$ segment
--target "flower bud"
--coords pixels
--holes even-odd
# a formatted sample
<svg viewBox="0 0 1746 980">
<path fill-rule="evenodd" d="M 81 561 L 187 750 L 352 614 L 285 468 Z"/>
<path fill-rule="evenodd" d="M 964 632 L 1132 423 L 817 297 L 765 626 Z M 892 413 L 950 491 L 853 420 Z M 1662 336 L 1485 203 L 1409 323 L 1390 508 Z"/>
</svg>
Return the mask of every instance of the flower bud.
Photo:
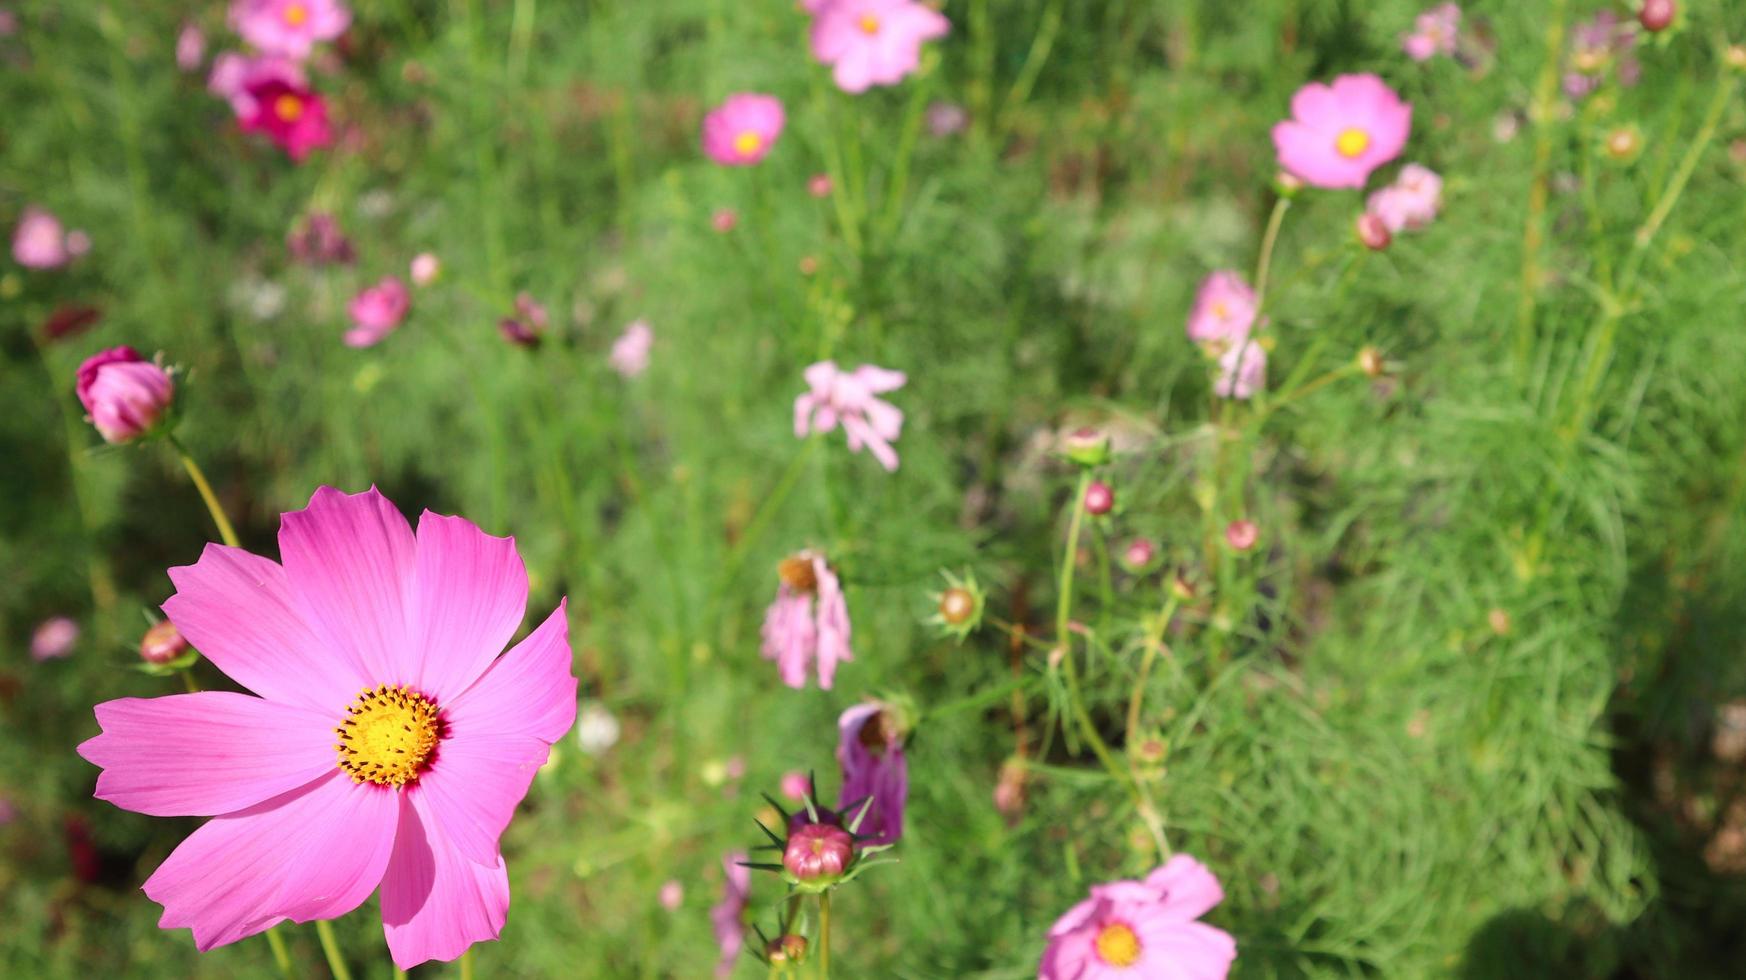
<svg viewBox="0 0 1746 980">
<path fill-rule="evenodd" d="M 1650 33 L 1658 33 L 1671 26 L 1678 12 L 1675 0 L 1644 0 L 1639 10 L 1638 19 L 1643 28 Z"/>
<path fill-rule="evenodd" d="M 1746 71 L 1746 45 L 1735 44 L 1728 47 L 1725 54 L 1725 62 L 1730 68 L 1741 71 Z"/>
<path fill-rule="evenodd" d="M 818 173 L 810 177 L 807 184 L 808 193 L 815 198 L 824 198 L 831 195 L 833 187 L 832 179 L 828 174 Z"/>
<path fill-rule="evenodd" d="M 1373 212 L 1365 211 L 1356 219 L 1355 230 L 1359 241 L 1370 251 L 1382 251 L 1387 249 L 1392 241 L 1392 234 L 1383 219 Z"/>
<path fill-rule="evenodd" d="M 437 280 L 441 271 L 441 262 L 435 254 L 428 252 L 417 254 L 411 261 L 409 271 L 412 282 L 419 286 L 428 286 Z"/>
<path fill-rule="evenodd" d="M 1608 132 L 1603 143 L 1603 148 L 1607 157 L 1616 162 L 1628 162 L 1636 158 L 1641 152 L 1644 142 L 1641 131 L 1635 125 L 1623 125 L 1615 128 Z"/>
<path fill-rule="evenodd" d="M 1366 346 L 1360 350 L 1357 359 L 1357 363 L 1361 371 L 1370 378 L 1376 378 L 1382 376 L 1386 370 L 1386 366 L 1382 353 L 1376 348 L 1372 346 Z"/>
<path fill-rule="evenodd" d="M 958 626 L 967 622 L 975 615 L 977 604 L 976 597 L 968 588 L 954 587 L 946 590 L 940 595 L 939 612 L 942 619 L 948 626 Z"/>
<path fill-rule="evenodd" d="M 1276 176 L 1274 184 L 1276 190 L 1281 197 L 1288 198 L 1294 197 L 1305 186 L 1303 180 L 1290 172 L 1281 170 Z"/>
<path fill-rule="evenodd" d="M 118 444 L 128 442 L 151 433 L 165 417 L 173 401 L 175 388 L 169 373 L 156 363 L 144 360 L 133 348 L 124 346 L 103 351 L 86 360 L 78 370 L 76 390 L 91 422 L 107 442 Z"/>
<path fill-rule="evenodd" d="M 172 622 L 165 620 L 157 623 L 147 630 L 140 643 L 139 652 L 141 659 L 149 664 L 164 665 L 176 659 L 188 650 L 189 644 Z"/>
<path fill-rule="evenodd" d="M 1106 463 L 1110 457 L 1110 440 L 1108 436 L 1095 428 L 1081 427 L 1067 434 L 1062 441 L 1062 450 L 1069 460 L 1083 467 L 1094 467 Z"/>
<path fill-rule="evenodd" d="M 1130 572 L 1140 572 L 1149 566 L 1155 558 L 1156 550 L 1152 541 L 1146 538 L 1136 538 L 1130 542 L 1122 552 L 1121 561 Z"/>
<path fill-rule="evenodd" d="M 1087 513 L 1096 516 L 1100 516 L 1108 513 L 1113 509 L 1114 503 L 1113 491 L 1109 485 L 1101 481 L 1094 481 L 1086 487 L 1083 499 L 1083 505 Z"/>
<path fill-rule="evenodd" d="M 1180 602 L 1192 601 L 1196 596 L 1196 589 L 1185 573 L 1178 571 L 1172 577 L 1170 584 L 1171 593 Z"/>
<path fill-rule="evenodd" d="M 846 870 L 853 857 L 853 841 L 851 835 L 841 827 L 826 823 L 806 823 L 791 831 L 786 844 L 782 863 L 787 872 L 800 882 L 821 882 L 838 877 Z"/>
<path fill-rule="evenodd" d="M 714 212 L 711 219 L 712 227 L 716 232 L 725 234 L 732 231 L 737 226 L 739 218 L 737 212 L 727 207 Z"/>
<path fill-rule="evenodd" d="M 803 960 L 808 947 L 807 940 L 802 936 L 794 934 L 785 934 L 770 941 L 766 949 L 766 954 L 772 963 L 799 962 Z"/>
<path fill-rule="evenodd" d="M 498 325 L 501 336 L 510 343 L 523 348 L 530 349 L 538 347 L 541 341 L 541 334 L 525 321 L 515 317 L 505 317 L 500 320 Z"/>
<path fill-rule="evenodd" d="M 1225 532 L 1227 543 L 1234 549 L 1241 552 L 1250 550 L 1257 543 L 1259 534 L 1258 526 L 1253 522 L 1246 520 L 1239 520 L 1228 523 Z"/>
</svg>

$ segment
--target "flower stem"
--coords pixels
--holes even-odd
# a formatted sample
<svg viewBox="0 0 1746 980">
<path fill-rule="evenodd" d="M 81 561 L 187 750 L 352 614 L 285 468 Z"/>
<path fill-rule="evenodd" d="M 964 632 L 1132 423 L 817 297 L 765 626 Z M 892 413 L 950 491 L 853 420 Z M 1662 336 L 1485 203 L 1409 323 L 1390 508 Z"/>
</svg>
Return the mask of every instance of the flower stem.
<svg viewBox="0 0 1746 980">
<path fill-rule="evenodd" d="M 1258 329 L 1260 322 L 1260 314 L 1264 310 L 1272 264 L 1272 259 L 1284 218 L 1291 205 L 1291 199 L 1282 196 L 1277 199 L 1270 215 L 1264 234 L 1258 259 L 1256 275 L 1256 323 Z"/>
<path fill-rule="evenodd" d="M 1166 651 L 1163 637 L 1174 617 L 1179 601 L 1177 593 L 1167 587 L 1167 597 L 1161 612 L 1148 633 L 1139 671 L 1130 699 L 1126 720 L 1127 741 L 1131 744 L 1138 728 L 1147 682 L 1152 664 L 1158 653 Z"/>
<path fill-rule="evenodd" d="M 325 957 L 334 980 L 351 980 L 351 975 L 338 946 L 330 921 L 326 920 L 317 920 L 315 926 Z"/>
<path fill-rule="evenodd" d="M 461 956 L 459 960 L 460 980 L 473 980 L 474 974 L 473 949 L 470 946 Z"/>
<path fill-rule="evenodd" d="M 1070 706 L 1085 738 L 1104 767 L 1120 782 L 1128 782 L 1128 774 L 1118 764 L 1096 729 L 1084 704 L 1069 629 L 1077 549 L 1085 512 L 1084 498 L 1091 479 L 1090 470 L 1081 473 L 1069 505 L 1073 509 L 1059 575 L 1055 639 L 1062 651 L 1062 666 L 1068 690 Z"/>
<path fill-rule="evenodd" d="M 273 957 L 280 972 L 286 979 L 294 976 L 293 967 L 284 938 L 279 932 L 276 925 L 266 930 L 265 935 L 272 952 Z M 184 672 L 185 678 L 188 672 Z"/>
<path fill-rule="evenodd" d="M 820 893 L 819 900 L 820 921 L 819 928 L 819 971 L 820 980 L 829 980 L 830 944 L 830 918 L 831 900 L 829 891 Z"/>
<path fill-rule="evenodd" d="M 1556 0 L 1544 18 L 1546 59 L 1537 80 L 1530 118 L 1535 128 L 1534 162 L 1523 234 L 1522 254 L 1513 359 L 1516 368 L 1525 378 L 1533 346 L 1535 315 L 1541 272 L 1541 251 L 1546 235 L 1546 217 L 1550 193 L 1551 163 L 1554 135 L 1552 127 L 1559 92 L 1560 64 L 1563 59 L 1567 0 Z"/>
<path fill-rule="evenodd" d="M 223 544 L 233 547 L 240 547 L 240 543 L 235 531 L 223 510 L 202 470 L 182 443 L 173 434 L 167 437 L 204 502 L 216 526 Z"/>
</svg>

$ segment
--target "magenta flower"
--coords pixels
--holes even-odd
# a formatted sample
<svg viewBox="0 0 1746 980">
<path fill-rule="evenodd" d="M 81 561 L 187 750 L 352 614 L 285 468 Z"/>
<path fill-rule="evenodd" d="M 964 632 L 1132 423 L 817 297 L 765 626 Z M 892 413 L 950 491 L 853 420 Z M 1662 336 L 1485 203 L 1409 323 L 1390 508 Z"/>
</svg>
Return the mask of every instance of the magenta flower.
<svg viewBox="0 0 1746 980">
<path fill-rule="evenodd" d="M 1236 943 L 1228 933 L 1196 920 L 1224 900 L 1223 890 L 1211 871 L 1190 856 L 1176 855 L 1142 881 L 1122 880 L 1092 887 L 1091 897 L 1074 906 L 1053 925 L 1039 969 L 1038 980 L 1124 980 L 1128 978 L 1170 978 L 1174 980 L 1223 980 L 1236 956 Z"/>
<path fill-rule="evenodd" d="M 197 564 L 169 570 L 178 591 L 162 606 L 169 618 L 212 664 L 254 694 L 213 692 L 105 702 L 95 709 L 103 733 L 79 746 L 80 755 L 102 768 L 95 795 L 122 808 L 152 815 L 213 817 L 174 850 L 142 887 L 164 910 L 161 928 L 191 928 L 200 951 L 248 937 L 286 919 L 300 922 L 344 916 L 379 888 L 386 941 L 399 968 L 457 957 L 475 942 L 497 937 L 506 918 L 510 890 L 498 840 L 552 745 L 571 726 L 577 705 L 564 605 L 500 658 L 525 613 L 529 582 L 512 538 L 491 537 L 466 520 L 424 512 L 416 532 L 376 489 L 351 496 L 323 486 L 303 511 L 284 514 L 279 535 L 281 564 L 236 548 L 209 544 Z"/>
<path fill-rule="evenodd" d="M 849 708 L 839 718 L 839 743 L 836 754 L 843 774 L 838 809 L 851 819 L 860 814 L 857 834 L 873 845 L 897 843 L 903 832 L 903 819 L 908 793 L 907 763 L 904 754 L 904 734 L 894 709 L 882 703 L 864 703 Z M 871 798 L 863 814 L 860 802 Z"/>
<path fill-rule="evenodd" d="M 702 127 L 702 145 L 706 154 L 717 163 L 728 166 L 747 166 L 759 163 L 768 155 L 785 126 L 785 114 L 782 102 L 774 96 L 752 93 L 742 93 L 729 96 L 719 107 L 705 115 Z"/>
<path fill-rule="evenodd" d="M 1188 320 L 1187 332 L 1190 339 L 1198 344 L 1213 341 L 1237 343 L 1247 339 L 1255 323 L 1257 312 L 1257 297 L 1239 272 L 1231 270 L 1219 270 L 1211 273 L 1203 280 L 1197 292 L 1194 305 Z"/>
<path fill-rule="evenodd" d="M 65 265 L 80 252 L 73 237 L 82 233 L 67 234 L 57 216 L 45 209 L 28 205 L 23 211 L 13 233 L 12 252 L 15 261 L 21 266 L 34 269 L 49 269 Z"/>
<path fill-rule="evenodd" d="M 410 292 L 403 282 L 395 276 L 385 277 L 376 284 L 359 292 L 348 305 L 348 312 L 355 326 L 344 334 L 344 344 L 356 348 L 366 348 L 381 342 L 399 326 L 410 308 Z"/>
<path fill-rule="evenodd" d="M 301 162 L 312 150 L 331 145 L 332 135 L 325 100 L 314 90 L 291 84 L 277 77 L 249 84 L 244 91 L 254 111 L 239 120 L 244 132 L 262 132 L 283 149 L 294 162 Z"/>
<path fill-rule="evenodd" d="M 1245 400 L 1250 398 L 1265 386 L 1266 351 L 1258 342 L 1249 341 L 1230 345 L 1218 358 L 1218 376 L 1214 386 L 1216 394 L 1221 397 Z"/>
<path fill-rule="evenodd" d="M 308 88 L 307 77 L 301 66 L 287 59 L 273 56 L 253 56 L 227 52 L 216 56 L 208 76 L 207 87 L 210 92 L 229 101 L 239 122 L 258 115 L 259 105 L 249 89 L 276 81 L 294 89 Z"/>
<path fill-rule="evenodd" d="M 922 43 L 947 35 L 951 24 L 940 12 L 915 0 L 832 0 L 817 7 L 809 36 L 813 53 L 820 62 L 833 68 L 835 83 L 845 92 L 860 93 L 874 85 L 894 85 L 918 68 Z"/>
<path fill-rule="evenodd" d="M 30 647 L 30 654 L 33 660 L 40 662 L 63 658 L 70 654 L 80 635 L 80 628 L 74 620 L 64 616 L 57 616 L 43 621 L 33 632 Z"/>
<path fill-rule="evenodd" d="M 904 373 L 863 364 L 851 372 L 842 372 L 834 362 L 818 362 L 805 369 L 804 376 L 810 390 L 796 398 L 794 406 L 794 429 L 797 437 L 828 432 L 842 425 L 851 451 L 858 452 L 865 446 L 887 471 L 895 471 L 900 463 L 892 444 L 901 434 L 903 413 L 892 405 L 874 396 L 898 389 L 907 382 Z"/>
<path fill-rule="evenodd" d="M 232 26 L 242 38 L 262 52 L 300 61 L 307 58 L 316 43 L 335 39 L 344 32 L 350 21 L 350 12 L 340 0 L 233 0 L 230 13 Z"/>
<path fill-rule="evenodd" d="M 792 800 L 803 802 L 811 796 L 813 791 L 811 779 L 807 773 L 797 770 L 792 770 L 783 774 L 780 781 L 780 788 L 783 795 Z"/>
<path fill-rule="evenodd" d="M 1373 74 L 1341 75 L 1330 85 L 1310 83 L 1299 89 L 1292 99 L 1292 118 L 1276 124 L 1271 133 L 1282 169 L 1311 185 L 1327 189 L 1362 188 L 1373 170 L 1397 157 L 1404 147 L 1411 128 L 1411 107 Z"/>
<path fill-rule="evenodd" d="M 1436 218 L 1441 208 L 1443 180 L 1437 173 L 1417 164 L 1407 164 L 1393 183 L 1371 194 L 1367 202 L 1367 212 L 1378 217 L 1391 233 L 1425 228 Z"/>
<path fill-rule="evenodd" d="M 1402 38 L 1403 51 L 1413 60 L 1423 62 L 1437 55 L 1453 55 L 1456 50 L 1462 16 L 1461 8 L 1456 3 L 1442 3 L 1423 12 L 1416 17 L 1413 32 Z"/>
<path fill-rule="evenodd" d="M 102 351 L 85 360 L 77 370 L 76 393 L 91 422 L 106 442 L 116 444 L 128 442 L 150 433 L 165 417 L 174 401 L 175 385 L 168 372 L 156 362 L 144 360 L 132 347 L 122 346 Z"/>
<path fill-rule="evenodd" d="M 204 34 L 197 24 L 190 22 L 184 24 L 178 34 L 175 49 L 175 56 L 178 67 L 185 72 L 193 72 L 199 69 L 204 58 L 206 41 Z"/>
<path fill-rule="evenodd" d="M 779 563 L 779 593 L 768 609 L 761 631 L 761 652 L 765 659 L 776 661 L 783 684 L 796 689 L 804 688 L 809 669 L 816 660 L 819 688 L 830 690 L 838 663 L 852 659 L 851 628 L 846 602 L 837 576 L 820 553 L 805 550 Z"/>
<path fill-rule="evenodd" d="M 609 363 L 612 369 L 625 378 L 634 378 L 643 373 L 647 368 L 654 338 L 652 330 L 646 322 L 639 319 L 628 325 L 625 330 L 614 342 L 609 354 Z"/>
<path fill-rule="evenodd" d="M 716 977 L 726 977 L 732 973 L 734 965 L 744 945 L 745 927 L 744 916 L 750 898 L 750 869 L 742 864 L 749 859 L 745 852 L 732 852 L 724 856 L 722 863 L 725 876 L 722 900 L 710 909 L 710 918 L 721 956 L 716 969 Z"/>
</svg>

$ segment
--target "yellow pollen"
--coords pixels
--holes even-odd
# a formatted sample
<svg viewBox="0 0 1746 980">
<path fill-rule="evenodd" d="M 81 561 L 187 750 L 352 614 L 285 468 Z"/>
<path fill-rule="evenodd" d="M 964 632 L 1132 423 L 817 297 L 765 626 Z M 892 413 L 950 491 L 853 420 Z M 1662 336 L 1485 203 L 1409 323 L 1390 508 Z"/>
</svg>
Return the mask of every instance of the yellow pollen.
<svg viewBox="0 0 1746 980">
<path fill-rule="evenodd" d="M 735 138 L 733 144 L 736 151 L 743 155 L 750 155 L 755 153 L 761 148 L 763 140 L 758 133 L 750 131 L 740 132 Z"/>
<path fill-rule="evenodd" d="M 308 18 L 308 10 L 302 3 L 295 3 L 286 7 L 283 12 L 283 19 L 286 24 L 292 27 L 298 27 L 304 24 Z"/>
<path fill-rule="evenodd" d="M 863 33 L 869 35 L 874 35 L 878 33 L 880 28 L 880 21 L 874 14 L 862 14 L 858 20 L 858 26 Z"/>
<path fill-rule="evenodd" d="M 442 722 L 435 703 L 403 685 L 383 685 L 364 690 L 346 710 L 347 717 L 335 730 L 340 740 L 336 746 L 339 768 L 351 776 L 354 783 L 372 782 L 378 785 L 398 787 L 417 780 L 433 754 L 442 733 Z"/>
<path fill-rule="evenodd" d="M 288 123 L 295 122 L 303 114 L 303 102 L 299 97 L 289 94 L 282 94 L 275 99 L 273 106 L 276 116 L 282 121 Z"/>
<path fill-rule="evenodd" d="M 1099 958 L 1108 965 L 1125 968 L 1133 965 L 1139 960 L 1141 951 L 1138 938 L 1132 928 L 1122 923 L 1112 923 L 1102 928 L 1095 940 L 1095 950 Z"/>
<path fill-rule="evenodd" d="M 1229 306 L 1223 301 L 1215 301 L 1212 307 L 1212 312 L 1215 318 L 1222 320 L 1228 318 L 1230 314 Z"/>
<path fill-rule="evenodd" d="M 1367 151 L 1371 141 L 1369 135 L 1361 129 L 1349 128 L 1341 132 L 1336 139 L 1336 149 L 1339 154 L 1348 158 L 1355 158 Z"/>
</svg>

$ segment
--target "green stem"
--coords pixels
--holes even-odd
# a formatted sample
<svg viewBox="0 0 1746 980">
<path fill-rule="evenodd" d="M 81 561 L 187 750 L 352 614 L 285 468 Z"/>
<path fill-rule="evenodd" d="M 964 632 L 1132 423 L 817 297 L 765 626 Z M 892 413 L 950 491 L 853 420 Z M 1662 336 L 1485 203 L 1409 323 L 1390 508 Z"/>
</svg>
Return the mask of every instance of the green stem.
<svg viewBox="0 0 1746 980">
<path fill-rule="evenodd" d="M 1144 703 L 1145 690 L 1153 662 L 1158 654 L 1164 650 L 1163 636 L 1175 614 L 1179 601 L 1176 591 L 1166 585 L 1167 597 L 1162 610 L 1156 621 L 1148 632 L 1138 676 L 1130 696 L 1126 722 L 1127 739 L 1131 745 L 1139 726 L 1139 720 Z"/>
<path fill-rule="evenodd" d="M 1045 11 L 1025 60 L 1000 109 L 1003 119 L 1015 111 L 1027 100 L 1049 57 L 1063 20 L 1064 0 L 1054 0 Z"/>
<path fill-rule="evenodd" d="M 325 957 L 334 980 L 351 980 L 351 975 L 342 955 L 329 920 L 316 920 L 316 929 Z"/>
<path fill-rule="evenodd" d="M 215 524 L 224 544 L 233 547 L 240 547 L 240 543 L 237 535 L 221 506 L 202 470 L 182 443 L 172 434 L 166 438 L 178 455 L 184 467 L 206 506 Z"/>
<path fill-rule="evenodd" d="M 271 949 L 274 960 L 281 974 L 288 979 L 294 976 L 293 967 L 285 941 L 277 926 L 267 928 L 265 935 Z M 183 672 L 186 678 L 188 672 Z"/>
<path fill-rule="evenodd" d="M 819 899 L 820 918 L 819 931 L 819 960 L 820 980 L 828 980 L 830 971 L 830 953 L 831 899 L 829 890 L 820 894 Z"/>
<path fill-rule="evenodd" d="M 461 956 L 459 960 L 459 970 L 461 980 L 473 980 L 474 974 L 473 948 L 469 947 Z"/>
<path fill-rule="evenodd" d="M 1546 233 L 1546 217 L 1550 195 L 1551 157 L 1554 136 L 1553 125 L 1559 94 L 1560 66 L 1564 56 L 1567 0 L 1554 0 L 1546 19 L 1545 60 L 1537 80 L 1530 118 L 1535 128 L 1534 162 L 1524 226 L 1514 354 L 1515 367 L 1525 378 L 1532 350 L 1537 296 L 1541 277 L 1540 256 Z"/>
<path fill-rule="evenodd" d="M 927 99 L 933 88 L 936 74 L 933 56 L 923 66 L 921 79 L 914 84 L 903 125 L 893 171 L 887 191 L 879 228 L 879 239 L 888 244 L 899 225 L 907 192 L 912 163 L 926 109 Z"/>
<path fill-rule="evenodd" d="M 1273 255 L 1285 214 L 1291 206 L 1291 199 L 1282 196 L 1278 198 L 1270 214 L 1259 253 L 1256 275 L 1256 318 L 1257 324 L 1266 302 Z"/>
<path fill-rule="evenodd" d="M 1070 503 L 1071 513 L 1068 534 L 1059 574 L 1055 639 L 1062 653 L 1062 666 L 1067 685 L 1071 709 L 1084 737 L 1101 763 L 1118 781 L 1127 782 L 1127 773 L 1118 764 L 1096 729 L 1085 706 L 1080 686 L 1070 629 L 1073 587 L 1078 544 L 1085 512 L 1084 497 L 1092 480 L 1090 470 L 1083 470 Z"/>
</svg>

